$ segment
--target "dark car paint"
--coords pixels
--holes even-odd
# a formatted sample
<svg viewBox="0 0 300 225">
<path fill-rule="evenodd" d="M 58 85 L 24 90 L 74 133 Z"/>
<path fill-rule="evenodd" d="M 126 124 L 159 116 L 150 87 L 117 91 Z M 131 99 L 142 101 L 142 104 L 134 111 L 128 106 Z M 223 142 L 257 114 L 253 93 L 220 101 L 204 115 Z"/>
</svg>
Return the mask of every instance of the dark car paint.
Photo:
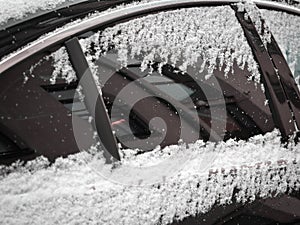
<svg viewBox="0 0 300 225">
<path fill-rule="evenodd" d="M 204 214 L 200 213 L 194 217 L 189 217 L 184 219 L 180 221 L 175 221 L 169 224 L 172 225 L 218 225 L 255 225 L 253 224 L 262 225 L 298 225 L 300 222 L 300 214 L 299 210 L 300 206 L 299 193 L 296 193 L 288 195 L 286 194 L 272 198 L 260 199 L 246 204 L 240 203 L 234 203 L 227 205 L 215 205 L 209 212 Z"/>
</svg>

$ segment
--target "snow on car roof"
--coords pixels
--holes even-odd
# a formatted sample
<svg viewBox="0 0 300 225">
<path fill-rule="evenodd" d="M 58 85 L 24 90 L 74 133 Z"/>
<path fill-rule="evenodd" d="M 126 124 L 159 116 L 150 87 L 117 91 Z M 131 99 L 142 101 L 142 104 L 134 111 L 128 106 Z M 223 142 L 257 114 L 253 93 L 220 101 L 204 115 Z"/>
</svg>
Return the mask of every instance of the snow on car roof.
<svg viewBox="0 0 300 225">
<path fill-rule="evenodd" d="M 26 164 L 26 166 L 14 165 L 10 167 L 1 167 L 0 198 L 0 209 L 1 219 L 4 224 L 51 224 L 55 223 L 68 224 L 96 223 L 101 224 L 166 224 L 176 219 L 181 219 L 187 216 L 202 212 L 206 212 L 215 204 L 227 204 L 231 202 L 234 190 L 240 190 L 234 195 L 238 202 L 252 201 L 257 197 L 268 197 L 280 194 L 292 189 L 299 190 L 299 159 L 299 145 L 290 144 L 286 149 L 281 143 L 279 132 L 275 131 L 264 135 L 255 136 L 248 141 L 233 141 L 214 143 L 206 143 L 199 141 L 188 146 L 182 145 L 168 147 L 162 150 L 156 149 L 155 153 L 150 152 L 134 156 L 132 149 L 122 155 L 122 162 L 116 165 L 105 165 L 102 157 L 98 155 L 93 157 L 87 153 L 79 153 L 64 159 L 58 159 L 51 167 L 45 159 L 40 158 Z M 175 158 L 182 157 L 182 152 L 190 158 L 173 173 L 162 177 L 154 176 L 158 178 L 155 183 L 147 185 L 147 177 L 140 181 L 137 173 L 128 173 L 127 166 L 143 168 L 156 164 L 164 164 L 170 156 Z M 207 166 L 203 159 L 213 158 Z M 101 173 L 103 170 L 110 171 L 109 174 Z M 101 167 L 107 169 L 96 171 Z M 111 178 L 105 178 L 108 174 Z"/>
<path fill-rule="evenodd" d="M 87 0 L 29 0 L 31 1 L 25 0 L 16 0 L 12 1 L 0 0 L 0 26 L 18 21 L 37 16 L 49 11 L 54 10 L 67 6 L 71 4 L 78 3 L 86 1 Z M 292 1 L 280 0 L 266 0 L 269 1 L 279 3 L 287 5 L 291 5 L 295 7 L 300 8 L 300 3 L 296 0 Z M 143 0 L 138 2 L 143 3 L 153 1 L 157 0 Z M 139 3 L 134 2 L 129 5 L 135 4 Z M 125 5 L 122 5 L 117 8 L 123 7 Z"/>
<path fill-rule="evenodd" d="M 82 2 L 84 0 L 33 0 L 27 1 L 29 0 L 13 0 L 15 1 L 0 0 L 0 25 L 3 25 L 10 22 L 14 22 L 20 20 L 28 18 L 31 16 L 36 16 L 40 14 L 44 13 L 48 11 L 58 9 L 59 7 L 63 7 L 68 5 L 72 3 Z"/>
<path fill-rule="evenodd" d="M 292 6 L 298 8 L 300 8 L 300 1 L 298 0 L 266 0 L 264 1 L 268 1 L 280 4 Z"/>
<path fill-rule="evenodd" d="M 49 38 L 55 34 L 71 28 L 84 21 L 88 22 L 101 15 L 109 14 L 109 13 L 127 8 L 133 7 L 149 3 L 148 5 L 153 3 L 156 2 L 167 2 L 172 3 L 172 0 L 156 1 L 158 0 L 141 0 L 141 1 L 124 4 L 119 5 L 113 8 L 111 8 L 100 13 L 98 12 L 93 13 L 89 15 L 83 19 L 79 19 L 74 21 L 59 28 L 58 28 L 54 31 L 43 35 L 35 41 L 28 44 L 21 48 L 17 51 L 3 57 L 1 58 L 2 62 L 10 61 L 8 60 L 13 57 L 17 54 L 21 54 L 22 51 L 22 53 L 34 45 L 38 45 L 39 43 L 44 42 Z M 291 10 L 295 9 L 295 8 L 278 3 L 271 3 L 271 5 L 273 4 L 280 8 L 281 7 L 285 8 L 287 10 Z M 267 1 L 256 0 L 259 4 L 266 5 Z M 10 14 L 10 12 L 8 9 L 8 14 Z M 235 2 L 234 0 L 232 1 Z"/>
</svg>

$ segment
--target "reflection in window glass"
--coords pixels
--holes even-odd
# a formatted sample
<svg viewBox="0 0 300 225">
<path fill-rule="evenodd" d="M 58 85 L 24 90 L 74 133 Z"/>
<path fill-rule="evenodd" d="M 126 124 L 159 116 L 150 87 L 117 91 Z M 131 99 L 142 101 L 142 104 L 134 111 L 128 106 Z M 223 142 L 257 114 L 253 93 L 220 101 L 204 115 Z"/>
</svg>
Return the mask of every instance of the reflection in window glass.
<svg viewBox="0 0 300 225">
<path fill-rule="evenodd" d="M 181 101 L 189 97 L 194 91 L 186 86 L 179 83 L 175 83 L 174 81 L 170 79 L 160 75 L 156 75 L 156 76 L 151 75 L 144 78 L 144 79 L 152 84 L 156 87 L 163 92 L 167 94 L 173 98 L 179 101 Z"/>
</svg>

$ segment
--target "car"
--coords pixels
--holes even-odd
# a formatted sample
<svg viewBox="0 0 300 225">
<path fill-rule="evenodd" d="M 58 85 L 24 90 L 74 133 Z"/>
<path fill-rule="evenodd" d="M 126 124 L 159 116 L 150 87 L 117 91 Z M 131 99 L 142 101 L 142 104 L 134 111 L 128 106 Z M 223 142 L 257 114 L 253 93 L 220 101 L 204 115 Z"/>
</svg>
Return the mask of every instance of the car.
<svg viewBox="0 0 300 225">
<path fill-rule="evenodd" d="M 10 146 L 7 151 L 3 150 L 2 155 L 10 161 L 17 159 L 34 158 L 38 155 L 43 155 L 52 160 L 60 156 L 65 156 L 87 147 L 92 142 L 93 130 L 97 130 L 100 138 L 116 159 L 119 159 L 118 150 L 111 126 L 115 127 L 116 136 L 124 147 L 152 149 L 158 145 L 165 146 L 178 143 L 181 139 L 186 142 L 192 142 L 200 138 L 206 140 L 226 140 L 230 138 L 246 139 L 254 135 L 269 132 L 276 127 L 280 130 L 284 139 L 293 134 L 300 120 L 299 101 L 299 91 L 284 57 L 274 39 L 269 33 L 267 29 L 253 34 L 245 30 L 247 21 L 236 8 L 237 18 L 233 23 L 237 26 L 241 25 L 239 36 L 244 28 L 245 36 L 240 43 L 246 53 L 236 51 L 237 63 L 228 58 L 229 51 L 235 51 L 233 45 L 214 46 L 209 42 L 196 46 L 196 38 L 210 38 L 200 35 L 189 38 L 190 43 L 183 43 L 188 47 L 194 45 L 209 56 L 196 63 L 192 61 L 193 67 L 197 64 L 202 74 L 195 75 L 195 70 L 188 74 L 183 67 L 184 76 L 175 76 L 179 66 L 185 67 L 190 56 L 186 56 L 186 61 L 182 64 L 175 58 L 168 64 L 153 58 L 147 61 L 133 58 L 127 63 L 128 69 L 122 69 L 102 84 L 103 97 L 96 100 L 88 96 L 97 96 L 97 87 L 93 84 L 87 87 L 83 84 L 83 92 L 90 91 L 85 98 L 85 103 L 78 101 L 78 97 L 72 97 L 80 79 L 74 75 L 90 69 L 84 56 L 86 55 L 94 61 L 105 48 L 108 54 L 99 61 L 102 68 L 119 67 L 117 58 L 121 55 L 117 51 L 128 51 L 128 49 L 112 49 L 117 43 L 103 43 L 92 41 L 83 54 L 74 36 L 80 39 L 94 38 L 101 33 L 101 29 L 96 34 L 95 27 L 101 27 L 103 18 L 84 20 L 75 25 L 61 29 L 14 53 L 1 61 L 2 94 L 2 137 L 4 144 Z M 82 15 L 90 12 L 95 5 L 101 10 L 107 3 L 79 3 L 58 12 L 63 18 L 58 20 L 54 19 L 49 20 L 53 13 L 47 14 L 9 27 L 2 31 L 2 55 L 19 48 L 39 35 Z M 126 102 L 111 112 L 112 104 L 124 86 L 139 78 L 143 78 L 142 90 L 136 90 L 136 96 L 147 95 L 159 95 L 161 99 L 157 105 L 157 98 L 146 98 L 131 109 L 130 118 L 125 119 L 120 117 L 123 112 L 119 107 L 129 107 Z M 160 130 L 166 130 L 162 127 L 150 128 L 149 123 L 156 114 L 171 128 L 163 135 Z M 74 136 L 72 120 L 80 120 L 81 133 L 87 133 L 80 144 Z M 97 114 L 102 113 L 97 126 L 91 127 L 86 119 L 94 115 L 95 102 L 99 100 L 96 108 Z M 272 38 L 264 44 L 269 48 L 276 49 L 275 52 L 266 52 L 264 48 L 259 51 L 258 46 L 263 44 L 265 38 Z M 145 15 L 148 9 L 135 9 L 131 17 L 127 11 L 128 18 L 136 17 L 140 13 Z M 228 39 L 238 37 L 224 35 L 217 41 L 229 43 Z M 63 15 L 78 8 L 79 12 L 70 18 Z M 184 6 L 179 5 L 166 3 L 161 9 Z M 105 18 L 104 23 L 111 23 L 123 17 L 111 18 Z M 208 77 L 214 74 L 217 80 L 209 79 L 198 81 L 198 77 Z M 151 64 L 152 77 L 148 76 L 146 64 Z M 27 31 L 28 23 L 37 24 L 31 27 L 37 31 Z M 17 80 L 22 76 L 25 80 L 11 85 L 12 80 Z M 235 73 L 245 73 L 237 79 L 233 77 Z M 218 51 L 223 51 L 224 58 L 217 57 Z M 203 90 L 212 87 L 216 81 L 219 86 L 209 90 Z M 149 39 L 149 41 L 167 41 L 161 36 L 161 40 Z M 66 55 L 64 44 L 66 44 L 70 59 Z M 262 36 L 262 43 L 254 42 Z M 46 142 L 49 137 L 57 142 Z M 6 44 L 14 38 L 13 45 Z M 145 48 L 142 42 L 138 48 Z M 256 20 L 251 29 L 255 29 Z M 142 64 L 143 70 L 137 70 Z M 166 52 L 164 57 L 171 57 Z M 98 130 L 100 126 L 105 132 Z M 66 68 L 55 67 L 62 65 Z M 225 29 L 239 29 L 227 27 Z M 273 55 L 272 61 L 268 57 Z M 146 106 L 152 105 L 150 110 Z M 275 77 L 282 76 L 280 80 Z M 249 66 L 245 69 L 246 62 Z M 263 86 L 260 90 L 257 86 Z M 157 140 L 164 136 L 163 140 Z M 104 44 L 111 46 L 100 46 Z M 167 46 L 177 48 L 178 46 Z M 82 140 L 83 135 L 79 135 Z M 143 139 L 143 143 L 138 143 Z"/>
<path fill-rule="evenodd" d="M 299 30 L 300 10 L 296 7 L 265 1 L 244 2 L 234 1 L 207 1 L 172 0 L 166 1 L 133 2 L 123 1 L 79 1 L 62 8 L 8 24 L 1 30 L 0 97 L 0 163 L 9 165 L 17 160 L 29 161 L 41 155 L 54 163 L 56 159 L 83 151 L 90 151 L 91 146 L 98 146 L 108 163 L 117 164 L 128 149 L 135 150 L 135 155 L 146 154 L 156 149 L 183 143 L 188 144 L 201 140 L 205 143 L 248 140 L 259 135 L 264 135 L 278 128 L 283 145 L 290 146 L 298 142 L 300 119 L 300 95 L 299 91 L 300 63 Z M 173 224 L 224 224 L 298 224 L 300 217 L 299 189 L 285 190 L 278 196 L 260 195 L 268 199 L 260 199 L 246 204 L 235 195 L 228 206 L 217 204 L 204 213 L 199 213 L 179 221 L 174 220 Z M 298 162 L 281 159 L 278 168 L 267 168 L 265 173 L 275 171 L 272 176 L 292 170 L 288 175 L 280 178 L 291 179 L 296 174 Z M 211 171 L 209 180 L 213 181 L 223 175 L 229 179 L 236 176 L 233 170 L 228 174 L 219 170 Z M 235 193 L 240 193 L 238 188 L 229 185 Z M 296 177 L 295 184 L 291 182 L 291 187 L 297 186 L 299 182 Z"/>
</svg>

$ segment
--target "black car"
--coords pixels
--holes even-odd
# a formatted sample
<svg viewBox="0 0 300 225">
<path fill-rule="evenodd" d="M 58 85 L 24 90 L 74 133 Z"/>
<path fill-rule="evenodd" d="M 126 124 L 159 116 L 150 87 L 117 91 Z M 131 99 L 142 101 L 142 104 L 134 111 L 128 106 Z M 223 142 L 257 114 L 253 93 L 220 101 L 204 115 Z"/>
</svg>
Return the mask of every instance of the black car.
<svg viewBox="0 0 300 225">
<path fill-rule="evenodd" d="M 171 1 L 130 2 L 126 1 L 83 1 L 4 26 L 0 33 L 0 143 L 0 163 L 8 165 L 18 160 L 28 161 L 42 155 L 53 162 L 58 158 L 86 150 L 99 142 L 108 163 L 113 163 L 120 160 L 120 151 L 135 149 L 138 154 L 180 143 L 193 143 L 200 139 L 208 143 L 232 140 L 246 140 L 257 135 L 263 135 L 276 129 L 280 131 L 283 144 L 297 143 L 300 120 L 300 95 L 299 91 L 300 63 L 299 31 L 300 11 L 297 7 L 262 1 L 251 3 L 235 1 L 199 1 L 175 0 Z M 185 224 L 211 224 L 298 224 L 300 216 L 299 208 L 289 211 L 289 203 L 299 207 L 299 190 L 290 190 L 277 198 L 256 201 L 246 205 L 234 200 L 230 206 L 216 206 L 207 213 L 178 222 Z M 116 9 L 106 10 L 117 5 Z"/>
<path fill-rule="evenodd" d="M 111 13 L 107 16 L 101 16 L 101 10 L 117 3 L 107 2 L 88 2 L 76 4 L 8 27 L 1 31 L 1 51 L 3 59 L 1 63 L 1 97 L 1 118 L 2 160 L 10 162 L 16 159 L 34 158 L 38 155 L 43 155 L 53 160 L 59 156 L 65 156 L 87 147 L 93 142 L 93 130 L 97 130 L 101 140 L 110 150 L 114 157 L 119 158 L 115 139 L 111 127 L 115 130 L 118 141 L 125 147 L 152 149 L 158 145 L 165 146 L 178 143 L 180 139 L 188 143 L 200 139 L 216 141 L 232 138 L 245 139 L 257 134 L 262 134 L 277 128 L 281 131 L 283 140 L 294 134 L 300 121 L 299 100 L 299 91 L 293 75 L 273 36 L 268 29 L 263 19 L 252 22 L 247 16 L 255 13 L 255 9 L 248 8 L 249 13 L 238 8 L 242 6 L 224 2 L 179 3 L 173 2 L 156 6 L 138 7 L 131 9 L 123 9 L 123 14 Z M 154 34 L 149 33 L 149 39 L 147 44 L 147 35 L 142 33 L 146 28 L 139 24 L 139 28 L 131 31 L 143 36 L 141 40 L 134 40 L 141 41 L 138 51 L 122 32 L 127 32 L 125 25 L 141 23 L 135 18 L 155 13 L 159 16 L 162 10 L 170 12 L 166 19 L 155 19 L 174 30 L 174 10 L 186 10 L 196 7 L 201 11 L 202 5 L 208 21 L 200 31 L 201 25 L 194 21 L 185 21 L 186 25 L 193 27 L 177 33 L 184 36 L 174 46 L 165 44 L 177 41 L 168 30 L 162 30 L 162 37 L 156 38 L 150 37 L 160 31 L 153 29 Z M 116 70 L 110 74 L 98 70 L 101 74 L 98 87 L 102 89 L 102 98 L 96 98 L 98 91 L 92 79 L 92 74 L 86 75 L 89 83 L 81 85 L 86 96 L 84 101 L 74 94 L 83 73 L 90 70 L 86 57 L 98 68 Z M 140 87 L 135 87 L 135 96 L 148 95 L 145 99 L 139 98 L 132 107 L 125 101 L 131 97 L 120 96 L 120 92 L 125 86 L 138 79 L 142 82 Z M 57 30 L 22 48 L 21 46 L 35 39 L 40 35 L 88 13 L 96 9 L 100 11 L 97 15 Z M 155 117 L 160 117 L 170 129 L 163 135 L 158 127 L 149 127 L 149 122 Z M 287 11 L 295 18 L 298 10 L 260 2 L 259 7 Z M 82 143 L 78 145 L 74 137 L 72 118 L 80 124 Z M 229 15 L 224 19 L 209 15 L 221 10 L 210 6 L 224 5 L 231 8 L 223 13 Z M 153 58 L 145 60 L 143 51 L 151 51 L 142 46 L 143 42 L 150 48 L 156 47 Z M 127 62 L 120 62 L 121 51 L 127 51 L 133 57 Z M 168 53 L 162 52 L 172 47 L 177 48 L 176 52 L 182 56 L 171 56 L 174 52 Z M 87 42 L 84 53 L 78 43 L 78 39 Z M 123 104 L 117 104 L 112 113 L 112 106 L 118 96 Z M 122 118 L 122 110 L 130 112 L 129 118 Z M 91 128 L 88 117 L 95 118 L 92 123 L 99 124 Z M 221 28 L 213 34 L 211 28 L 205 26 L 213 26 Z M 138 141 L 145 139 L 150 142 L 148 147 Z M 187 47 L 193 56 L 184 55 Z M 185 69 L 189 62 L 194 69 Z M 197 38 L 203 38 L 203 43 L 197 43 Z M 95 107 L 98 115 L 100 119 L 94 117 Z M 3 56 L 15 50 L 8 58 Z M 58 20 L 52 13 L 60 15 Z M 145 23 L 149 23 L 151 19 L 145 19 Z M 121 23 L 130 19 L 133 22 Z M 198 14 L 194 8 L 191 13 Z M 208 40 L 210 34 L 214 41 Z M 195 57 L 196 50 L 201 52 Z M 208 32 L 204 34 L 191 32 Z M 185 45 L 181 50 L 179 44 Z M 209 12 L 209 8 L 217 11 Z M 212 87 L 216 82 L 218 87 Z M 178 25 L 179 29 L 185 28 Z M 158 29 L 166 29 L 162 26 Z"/>
</svg>

